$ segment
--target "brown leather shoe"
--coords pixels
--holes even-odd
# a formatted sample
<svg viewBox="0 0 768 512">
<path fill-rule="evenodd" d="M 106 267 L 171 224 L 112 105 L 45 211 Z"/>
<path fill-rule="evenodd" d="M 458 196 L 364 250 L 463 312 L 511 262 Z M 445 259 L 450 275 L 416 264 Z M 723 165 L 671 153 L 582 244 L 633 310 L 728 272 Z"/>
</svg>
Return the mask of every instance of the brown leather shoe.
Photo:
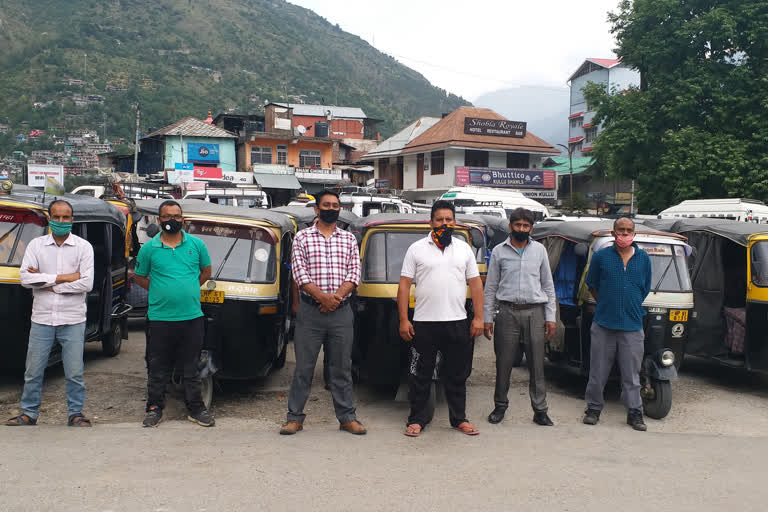
<svg viewBox="0 0 768 512">
<path fill-rule="evenodd" d="M 289 421 L 285 422 L 279 431 L 280 435 L 291 435 L 295 434 L 299 431 L 303 430 L 303 423 L 299 421 Z"/>
<path fill-rule="evenodd" d="M 357 420 L 353 420 L 351 421 L 340 425 L 340 430 L 343 430 L 355 435 L 364 435 L 367 433 L 367 429 Z"/>
</svg>

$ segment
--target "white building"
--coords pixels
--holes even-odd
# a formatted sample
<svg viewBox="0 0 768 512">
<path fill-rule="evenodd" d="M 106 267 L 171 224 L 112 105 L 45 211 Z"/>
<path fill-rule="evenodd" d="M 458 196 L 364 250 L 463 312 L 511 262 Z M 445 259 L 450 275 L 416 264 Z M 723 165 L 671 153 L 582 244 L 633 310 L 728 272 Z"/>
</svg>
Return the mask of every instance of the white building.
<svg viewBox="0 0 768 512">
<path fill-rule="evenodd" d="M 640 76 L 639 72 L 623 64 L 620 59 L 610 59 L 588 58 L 568 80 L 570 86 L 569 145 L 573 152 L 573 157 L 587 156 L 588 152 L 592 149 L 594 139 L 598 135 L 600 128 L 592 123 L 595 113 L 586 102 L 583 93 L 583 88 L 590 82 L 605 85 L 611 94 L 620 93 L 640 84 Z"/>
<path fill-rule="evenodd" d="M 555 179 L 541 176 L 528 170 L 541 168 L 542 162 L 549 156 L 559 155 L 559 150 L 528 131 L 525 122 L 508 120 L 492 110 L 472 107 L 460 107 L 441 119 L 421 118 L 381 144 L 360 159 L 374 161 L 375 177 L 383 188 L 402 189 L 407 197 L 416 200 L 431 200 L 457 185 L 481 185 L 519 190 L 533 197 L 555 200 Z"/>
</svg>

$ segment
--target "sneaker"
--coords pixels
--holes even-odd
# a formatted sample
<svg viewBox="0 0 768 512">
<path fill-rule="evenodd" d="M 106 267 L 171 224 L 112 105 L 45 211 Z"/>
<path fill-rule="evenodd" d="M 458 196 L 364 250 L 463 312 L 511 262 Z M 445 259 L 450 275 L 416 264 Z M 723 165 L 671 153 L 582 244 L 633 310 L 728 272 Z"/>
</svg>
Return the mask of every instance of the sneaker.
<svg viewBox="0 0 768 512">
<path fill-rule="evenodd" d="M 647 427 L 644 422 L 642 410 L 638 409 L 629 409 L 627 416 L 627 424 L 631 426 L 634 430 L 641 431 L 646 431 Z"/>
<path fill-rule="evenodd" d="M 215 420 L 213 416 L 206 408 L 197 413 L 190 413 L 187 417 L 188 420 L 197 424 L 204 427 L 211 427 L 215 425 Z"/>
<path fill-rule="evenodd" d="M 601 411 L 593 409 L 587 409 L 583 419 L 583 423 L 589 425 L 596 425 L 599 421 Z"/>
<path fill-rule="evenodd" d="M 162 410 L 157 406 L 152 406 L 147 413 L 143 422 L 143 427 L 157 427 L 162 420 Z"/>
</svg>

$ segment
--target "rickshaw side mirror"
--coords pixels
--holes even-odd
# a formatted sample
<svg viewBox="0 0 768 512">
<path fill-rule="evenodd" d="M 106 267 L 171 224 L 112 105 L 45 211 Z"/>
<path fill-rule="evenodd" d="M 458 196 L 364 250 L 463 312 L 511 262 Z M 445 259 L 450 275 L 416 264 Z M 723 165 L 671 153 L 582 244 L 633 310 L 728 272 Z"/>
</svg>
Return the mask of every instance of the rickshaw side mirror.
<svg viewBox="0 0 768 512">
<path fill-rule="evenodd" d="M 583 243 L 577 243 L 574 247 L 574 254 L 579 257 L 583 257 L 586 258 L 588 254 L 588 244 L 581 242 Z"/>
<path fill-rule="evenodd" d="M 477 249 L 484 247 L 484 238 L 482 233 L 477 229 L 470 229 L 471 240 L 472 246 Z"/>
<path fill-rule="evenodd" d="M 151 223 L 153 224 L 149 224 L 146 228 L 146 233 L 149 238 L 154 238 L 159 232 L 160 234 L 161 229 L 159 225 L 155 223 Z"/>
</svg>

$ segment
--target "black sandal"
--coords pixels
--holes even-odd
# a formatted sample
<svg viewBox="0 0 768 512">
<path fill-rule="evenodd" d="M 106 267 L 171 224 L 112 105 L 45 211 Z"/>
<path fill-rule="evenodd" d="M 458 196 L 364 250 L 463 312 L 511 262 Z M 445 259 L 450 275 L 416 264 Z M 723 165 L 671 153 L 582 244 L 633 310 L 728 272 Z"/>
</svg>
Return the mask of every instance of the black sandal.
<svg viewBox="0 0 768 512">
<path fill-rule="evenodd" d="M 91 421 L 85 417 L 82 413 L 76 413 L 69 417 L 68 422 L 68 426 L 73 427 L 92 427 Z"/>
<path fill-rule="evenodd" d="M 32 426 L 36 425 L 37 419 L 31 417 L 25 414 L 22 414 L 9 419 L 6 423 L 6 426 Z"/>
</svg>

